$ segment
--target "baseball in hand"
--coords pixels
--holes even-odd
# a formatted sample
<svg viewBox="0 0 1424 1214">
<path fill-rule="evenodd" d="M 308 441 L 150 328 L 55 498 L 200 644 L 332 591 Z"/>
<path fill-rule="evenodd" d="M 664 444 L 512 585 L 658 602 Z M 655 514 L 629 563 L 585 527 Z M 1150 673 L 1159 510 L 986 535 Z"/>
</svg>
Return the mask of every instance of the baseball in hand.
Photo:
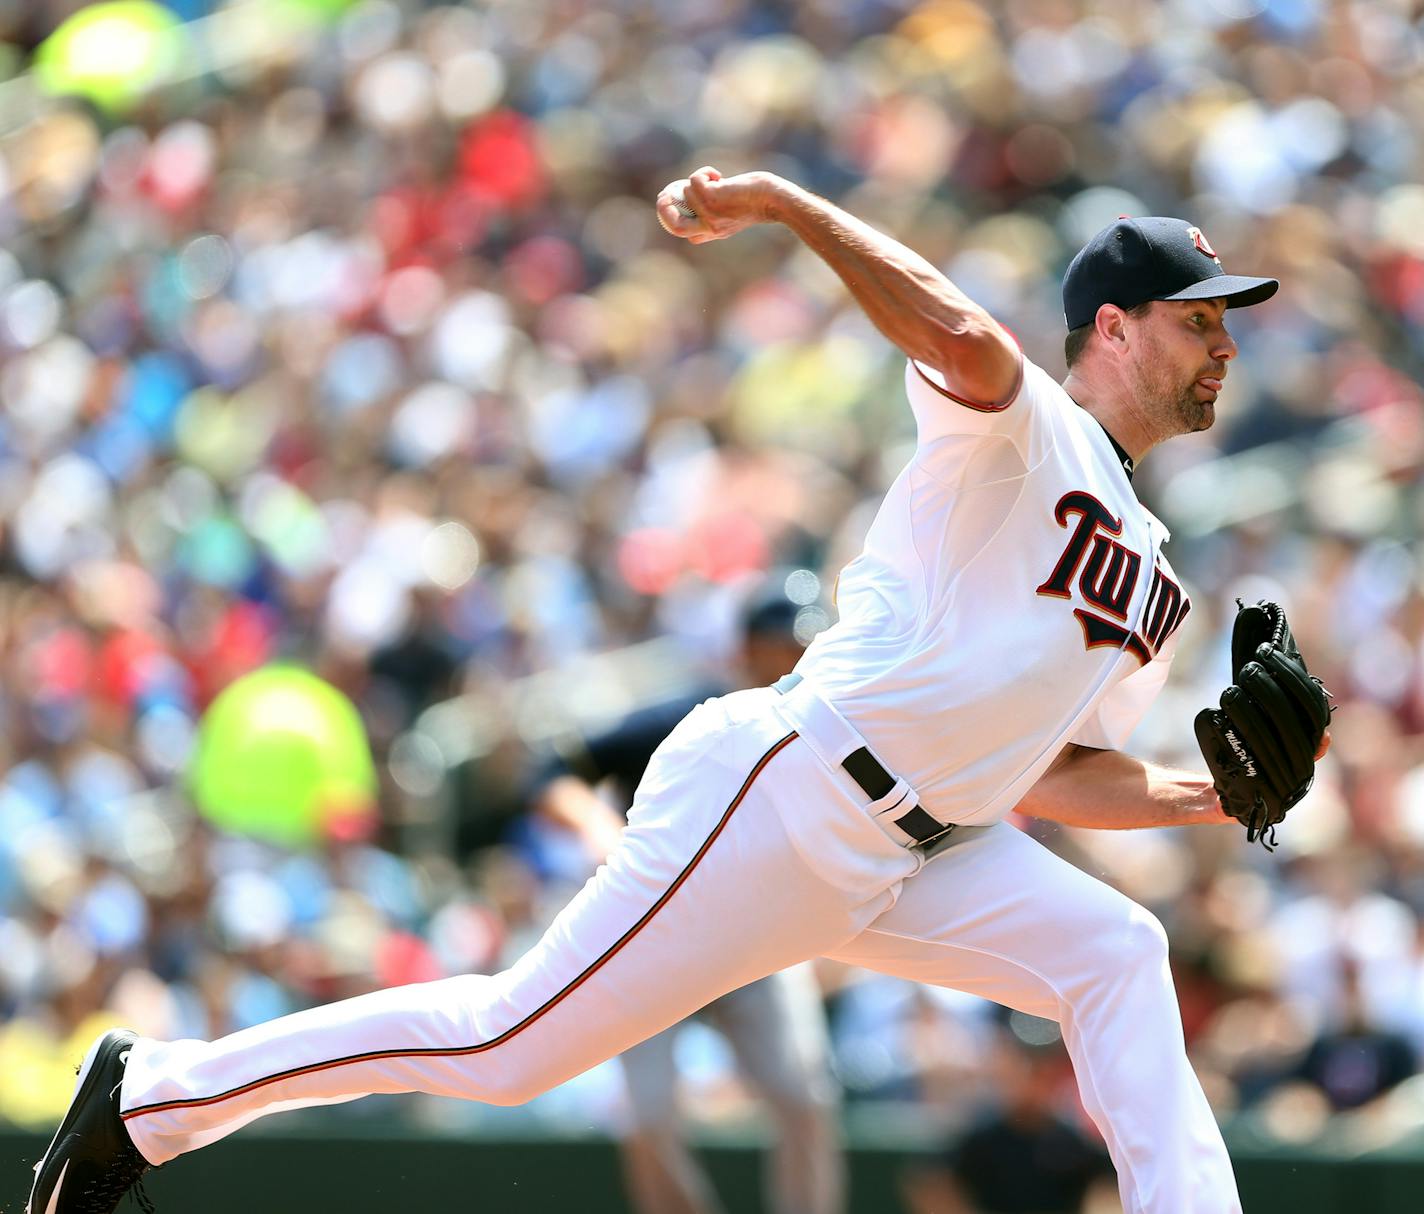
<svg viewBox="0 0 1424 1214">
<path fill-rule="evenodd" d="M 687 219 L 693 219 L 697 218 L 697 213 L 686 200 L 681 189 L 674 187 L 670 187 L 667 193 L 667 199 L 680 216 Z M 657 213 L 660 224 L 671 234 L 682 235 L 670 226 L 667 218 L 662 210 L 658 209 Z"/>
</svg>

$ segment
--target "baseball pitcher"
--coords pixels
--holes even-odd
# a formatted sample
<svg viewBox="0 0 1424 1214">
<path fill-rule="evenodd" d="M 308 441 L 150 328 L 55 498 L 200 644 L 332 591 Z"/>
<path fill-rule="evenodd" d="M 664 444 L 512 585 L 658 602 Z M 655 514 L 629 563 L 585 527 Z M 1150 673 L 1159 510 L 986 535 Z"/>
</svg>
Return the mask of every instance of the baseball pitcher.
<svg viewBox="0 0 1424 1214">
<path fill-rule="evenodd" d="M 1062 384 L 1025 359 L 1008 331 L 918 255 L 820 198 L 771 173 L 723 176 L 706 167 L 660 194 L 658 216 L 675 236 L 703 244 L 763 223 L 781 224 L 832 267 L 877 327 L 907 355 L 905 385 L 919 440 L 839 584 L 840 621 L 809 646 L 791 678 L 703 703 L 660 746 L 638 788 L 619 847 L 530 952 L 505 972 L 392 989 L 287 1016 L 211 1042 L 106 1034 L 88 1052 L 71 1106 L 37 1169 L 29 1214 L 110 1211 L 148 1166 L 168 1163 L 272 1112 L 412 1089 L 501 1104 L 520 1103 L 669 1026 L 727 992 L 816 955 L 973 993 L 1060 1024 L 1087 1109 L 1105 1136 L 1127 1214 L 1241 1214 L 1231 1165 L 1211 1111 L 1187 1059 L 1162 927 L 1147 911 L 1001 821 L 1011 809 L 1078 826 L 1109 828 L 1244 822 L 1253 837 L 1270 829 L 1303 793 L 1327 739 L 1328 705 L 1274 606 L 1242 611 L 1232 685 L 1198 723 L 1210 776 L 1160 768 L 1119 750 L 1163 682 L 1190 600 L 1163 552 L 1169 535 L 1133 493 L 1134 465 L 1163 440 L 1209 427 L 1237 347 L 1227 328 L 1230 309 L 1268 300 L 1277 281 L 1227 274 L 1202 231 L 1176 218 L 1121 219 L 1093 238 L 1071 263 L 1062 286 L 1070 369 Z"/>
</svg>

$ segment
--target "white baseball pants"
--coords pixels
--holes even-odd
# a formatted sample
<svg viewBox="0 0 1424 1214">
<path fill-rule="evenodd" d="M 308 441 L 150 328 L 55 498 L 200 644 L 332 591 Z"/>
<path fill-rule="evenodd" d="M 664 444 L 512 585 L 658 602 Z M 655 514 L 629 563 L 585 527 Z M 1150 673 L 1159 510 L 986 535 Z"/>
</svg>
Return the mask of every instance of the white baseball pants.
<svg viewBox="0 0 1424 1214">
<path fill-rule="evenodd" d="M 774 691 L 756 688 L 701 705 L 673 732 L 653 760 L 633 805 L 623 844 L 519 962 L 496 976 L 464 976 L 381 991 L 274 1020 L 212 1042 L 139 1040 L 132 1049 L 119 1103 L 136 1148 L 155 1165 L 210 1143 L 267 1113 L 392 1092 L 417 1091 L 500 1104 L 519 1104 L 681 1020 L 729 990 L 816 955 L 827 955 L 881 971 L 967 991 L 1060 1023 L 1087 1108 L 1107 1139 L 1127 1214 L 1241 1214 L 1231 1166 L 1215 1122 L 1186 1057 L 1163 931 L 1149 913 L 1005 824 L 954 833 L 958 841 L 927 863 L 877 811 L 895 810 L 907 792 L 902 784 L 872 804 L 844 771 L 816 756 L 825 749 L 792 729 Z"/>
</svg>

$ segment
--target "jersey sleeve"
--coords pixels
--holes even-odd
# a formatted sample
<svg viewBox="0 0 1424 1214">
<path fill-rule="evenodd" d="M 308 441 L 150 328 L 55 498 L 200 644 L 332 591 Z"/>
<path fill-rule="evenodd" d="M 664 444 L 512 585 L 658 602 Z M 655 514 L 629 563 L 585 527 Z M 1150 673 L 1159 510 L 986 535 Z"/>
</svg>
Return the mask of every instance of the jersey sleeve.
<svg viewBox="0 0 1424 1214">
<path fill-rule="evenodd" d="M 946 440 L 997 435 L 1011 440 L 1028 463 L 1033 464 L 1059 439 L 1068 423 L 1064 411 L 1077 407 L 1054 379 L 1021 353 L 1019 379 L 1011 395 L 1002 402 L 991 405 L 971 403 L 951 393 L 941 372 L 910 359 L 906 369 L 906 394 L 916 421 L 919 451 L 928 453 Z"/>
</svg>

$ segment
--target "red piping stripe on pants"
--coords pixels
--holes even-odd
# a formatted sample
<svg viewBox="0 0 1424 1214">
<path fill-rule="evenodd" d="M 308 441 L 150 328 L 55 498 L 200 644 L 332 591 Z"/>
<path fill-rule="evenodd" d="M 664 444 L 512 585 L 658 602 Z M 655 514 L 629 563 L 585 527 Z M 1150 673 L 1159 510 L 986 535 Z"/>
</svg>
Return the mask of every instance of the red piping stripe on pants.
<svg viewBox="0 0 1424 1214">
<path fill-rule="evenodd" d="M 793 731 L 774 744 L 759 760 L 709 835 L 679 875 L 648 911 L 596 960 L 574 979 L 533 1012 L 504 1032 L 488 1041 L 464 1047 L 415 1049 L 397 1049 L 367 1052 L 294 1068 L 258 1079 L 210 1097 L 172 1101 L 137 1107 L 120 1114 L 125 1121 L 152 1113 L 209 1106 L 285 1080 L 353 1064 L 389 1058 L 476 1055 L 493 1049 L 517 1036 L 564 1000 L 622 950 L 652 919 L 688 879 L 724 829 L 759 775 L 774 757 L 798 735 Z"/>
</svg>

